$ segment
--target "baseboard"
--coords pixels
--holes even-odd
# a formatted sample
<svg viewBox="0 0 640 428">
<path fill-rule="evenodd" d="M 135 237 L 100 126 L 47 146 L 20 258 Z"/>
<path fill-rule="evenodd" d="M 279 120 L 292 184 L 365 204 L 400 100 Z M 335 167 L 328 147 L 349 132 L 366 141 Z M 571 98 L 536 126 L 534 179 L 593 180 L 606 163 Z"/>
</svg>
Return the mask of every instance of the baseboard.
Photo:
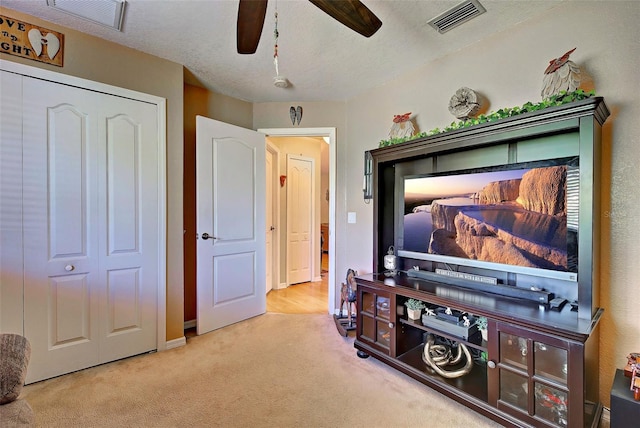
<svg viewBox="0 0 640 428">
<path fill-rule="evenodd" d="M 194 320 L 185 321 L 183 326 L 184 330 L 191 328 L 195 328 L 197 325 L 197 320 L 193 319 Z"/>
<path fill-rule="evenodd" d="M 278 283 L 277 289 L 286 289 L 287 287 L 287 283 L 280 283 L 279 285 Z"/>
<path fill-rule="evenodd" d="M 318 276 L 314 278 L 313 281 L 314 282 L 318 282 L 322 281 L 322 276 Z"/>
<path fill-rule="evenodd" d="M 166 343 L 166 350 L 167 350 L 180 347 L 186 345 L 186 338 L 187 337 L 183 336 L 182 337 L 168 341 Z"/>
</svg>

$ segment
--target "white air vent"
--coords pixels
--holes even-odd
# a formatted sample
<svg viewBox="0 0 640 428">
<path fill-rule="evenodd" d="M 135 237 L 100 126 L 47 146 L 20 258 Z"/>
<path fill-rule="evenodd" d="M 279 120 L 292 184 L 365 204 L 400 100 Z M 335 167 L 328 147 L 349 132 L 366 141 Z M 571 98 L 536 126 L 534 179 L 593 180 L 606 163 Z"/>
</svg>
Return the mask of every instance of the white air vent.
<svg viewBox="0 0 640 428">
<path fill-rule="evenodd" d="M 444 33 L 469 20 L 487 11 L 477 0 L 467 0 L 440 15 L 427 23 L 440 33 Z"/>
<path fill-rule="evenodd" d="M 47 0 L 47 5 L 54 8 L 81 18 L 83 18 L 121 31 L 126 0 Z"/>
</svg>

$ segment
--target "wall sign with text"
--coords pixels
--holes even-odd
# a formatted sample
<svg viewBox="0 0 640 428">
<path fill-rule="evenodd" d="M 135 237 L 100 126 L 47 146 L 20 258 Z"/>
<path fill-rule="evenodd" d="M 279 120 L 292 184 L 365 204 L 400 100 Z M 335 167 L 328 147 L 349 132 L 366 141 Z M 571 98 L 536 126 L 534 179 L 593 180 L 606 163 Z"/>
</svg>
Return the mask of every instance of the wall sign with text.
<svg viewBox="0 0 640 428">
<path fill-rule="evenodd" d="M 0 52 L 63 67 L 64 35 L 60 33 L 27 23 L 6 16 L 0 15 Z"/>
</svg>

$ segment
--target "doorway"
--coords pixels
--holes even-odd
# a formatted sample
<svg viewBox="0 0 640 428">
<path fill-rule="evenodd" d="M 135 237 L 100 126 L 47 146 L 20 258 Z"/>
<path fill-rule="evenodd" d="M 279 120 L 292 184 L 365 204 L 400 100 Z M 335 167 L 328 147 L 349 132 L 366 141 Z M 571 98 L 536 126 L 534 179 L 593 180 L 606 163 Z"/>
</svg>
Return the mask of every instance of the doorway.
<svg viewBox="0 0 640 428">
<path fill-rule="evenodd" d="M 185 227 L 184 261 L 185 265 L 184 328 L 195 330 L 196 324 L 196 251 L 197 235 L 195 210 L 196 206 L 195 141 L 195 119 L 190 129 L 185 121 L 185 156 L 184 160 L 185 168 L 184 182 L 185 190 L 184 197 Z M 334 257 L 335 253 L 335 240 L 333 234 L 335 229 L 336 143 L 336 128 L 285 128 L 259 130 L 268 136 L 311 137 L 321 140 L 323 136 L 330 141 L 324 145 L 329 148 L 328 162 L 329 175 L 327 188 L 324 183 L 319 198 L 323 199 L 327 197 L 325 189 L 329 191 L 328 212 L 330 233 L 328 237 L 328 271 L 322 273 L 322 281 L 329 285 L 327 295 L 319 298 L 326 301 L 325 309 L 332 314 L 336 312 L 335 265 Z M 280 183 L 280 175 L 284 175 L 285 161 L 281 161 L 278 149 L 266 139 L 266 153 L 272 155 L 273 168 L 271 182 L 276 185 L 272 188 L 276 203 L 273 208 L 274 224 L 275 231 L 271 244 L 274 249 L 272 262 L 267 260 L 267 264 L 272 264 L 274 268 L 271 283 L 274 289 L 286 288 L 285 272 L 281 265 L 286 264 L 277 249 L 284 245 L 284 240 L 280 239 L 279 230 L 285 225 L 278 220 L 284 215 L 279 212 L 280 198 L 285 198 L 286 193 Z M 320 242 L 318 237 L 318 247 Z M 270 226 L 265 227 L 269 230 Z"/>
<path fill-rule="evenodd" d="M 314 274 L 312 279 L 324 281 L 326 275 L 327 291 L 327 311 L 331 314 L 335 313 L 335 301 L 336 297 L 335 282 L 335 238 L 334 234 L 335 226 L 335 187 L 336 179 L 335 175 L 336 153 L 336 128 L 283 128 L 281 129 L 259 129 L 258 131 L 266 134 L 268 139 L 280 137 L 297 138 L 311 138 L 326 145 L 327 150 L 326 165 L 320 165 L 328 170 L 326 184 L 321 185 L 321 190 L 314 198 L 314 203 L 321 204 L 323 200 L 327 205 L 327 218 L 323 219 L 318 215 L 314 227 L 315 241 L 314 246 L 318 247 L 317 257 L 313 257 Z M 274 266 L 281 266 L 284 262 L 284 257 L 279 257 L 280 251 L 276 251 L 274 255 Z M 279 176 L 275 181 L 279 189 L 285 186 L 287 179 L 285 174 L 279 173 L 285 176 L 283 185 Z M 326 242 L 322 245 L 322 231 L 321 226 L 324 222 L 326 233 L 324 237 Z M 280 281 L 277 288 L 286 288 L 289 284 L 285 281 Z M 326 255 L 325 273 L 323 271 L 322 254 Z M 285 198 L 283 191 L 280 196 L 273 196 L 278 200 Z M 276 229 L 281 224 L 283 228 L 285 223 L 276 221 Z M 284 269 L 282 276 L 286 277 Z M 285 240 L 281 241 L 284 245 Z"/>
</svg>

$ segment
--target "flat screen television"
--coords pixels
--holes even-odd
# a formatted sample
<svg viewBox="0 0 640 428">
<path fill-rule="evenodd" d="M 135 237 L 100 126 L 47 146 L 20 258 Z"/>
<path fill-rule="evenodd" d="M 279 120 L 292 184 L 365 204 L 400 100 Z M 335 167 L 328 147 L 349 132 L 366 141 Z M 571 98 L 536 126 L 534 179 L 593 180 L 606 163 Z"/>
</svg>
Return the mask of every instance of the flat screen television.
<svg viewBox="0 0 640 428">
<path fill-rule="evenodd" d="M 399 256 L 407 258 L 466 267 L 529 275 L 576 282 L 578 269 L 579 162 L 577 156 L 531 162 L 408 176 L 403 177 L 403 212 L 398 225 L 401 241 L 396 242 Z"/>
</svg>

